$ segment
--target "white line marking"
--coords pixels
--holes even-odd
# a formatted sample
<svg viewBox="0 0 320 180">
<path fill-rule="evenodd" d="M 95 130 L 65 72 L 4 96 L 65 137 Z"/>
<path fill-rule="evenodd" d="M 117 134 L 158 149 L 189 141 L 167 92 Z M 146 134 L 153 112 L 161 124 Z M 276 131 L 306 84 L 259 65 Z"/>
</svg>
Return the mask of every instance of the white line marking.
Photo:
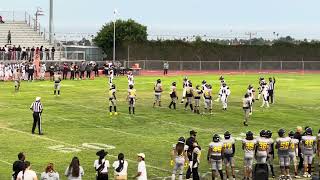
<svg viewBox="0 0 320 180">
<path fill-rule="evenodd" d="M 11 166 L 13 164 L 8 162 L 7 161 L 1 160 L 0 160 L 0 162 L 2 162 L 3 163 Z"/>
<path fill-rule="evenodd" d="M 67 143 L 59 140 L 55 140 L 47 137 L 35 135 L 22 131 L 10 128 L 5 127 L 1 127 L 0 125 L 0 129 L 2 129 L 19 133 L 24 134 L 31 136 L 35 138 L 39 138 L 40 139 L 54 142 L 59 143 L 70 146 L 78 148 L 85 150 L 89 150 L 92 151 L 92 149 L 79 146 L 77 146 L 73 144 Z M 161 168 L 150 165 L 147 165 L 147 167 L 148 167 L 159 170 L 166 172 L 172 172 L 166 169 Z M 130 162 L 136 163 L 138 162 L 133 160 L 127 159 L 126 160 Z M 115 158 L 119 157 L 114 155 L 109 154 L 108 156 Z"/>
</svg>

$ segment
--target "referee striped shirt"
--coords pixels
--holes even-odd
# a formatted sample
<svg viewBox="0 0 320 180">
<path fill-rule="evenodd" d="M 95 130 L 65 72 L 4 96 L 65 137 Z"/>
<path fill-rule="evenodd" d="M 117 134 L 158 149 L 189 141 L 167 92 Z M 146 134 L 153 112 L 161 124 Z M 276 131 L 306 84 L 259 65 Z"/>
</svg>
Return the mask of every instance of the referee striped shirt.
<svg viewBox="0 0 320 180">
<path fill-rule="evenodd" d="M 274 87 L 275 81 L 270 81 L 269 83 L 268 90 L 274 90 Z"/>
<path fill-rule="evenodd" d="M 43 108 L 43 107 L 40 101 L 36 101 L 32 103 L 30 107 L 31 110 L 33 110 L 33 112 L 40 113 L 38 112 L 42 112 Z"/>
</svg>

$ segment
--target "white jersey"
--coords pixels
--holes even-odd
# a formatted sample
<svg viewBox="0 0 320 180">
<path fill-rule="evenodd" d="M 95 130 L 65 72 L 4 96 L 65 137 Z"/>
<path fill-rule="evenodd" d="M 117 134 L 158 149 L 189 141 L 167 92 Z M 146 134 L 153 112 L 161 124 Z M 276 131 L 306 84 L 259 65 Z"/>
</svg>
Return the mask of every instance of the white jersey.
<svg viewBox="0 0 320 180">
<path fill-rule="evenodd" d="M 4 64 L 0 64 L 0 77 L 4 77 Z"/>
<path fill-rule="evenodd" d="M 134 85 L 134 77 L 135 76 L 131 75 L 126 76 L 128 77 L 128 85 Z"/>
<path fill-rule="evenodd" d="M 47 65 L 43 64 L 40 69 L 41 74 L 42 73 L 45 73 L 46 71 L 46 66 Z"/>
<path fill-rule="evenodd" d="M 229 96 L 231 92 L 228 86 L 223 87 L 223 85 L 220 89 L 219 94 L 220 97 L 225 97 Z"/>
<path fill-rule="evenodd" d="M 250 99 L 254 99 L 254 95 L 255 91 L 252 87 L 251 89 L 247 89 L 247 93 L 249 94 Z"/>
<path fill-rule="evenodd" d="M 262 87 L 261 85 L 261 92 L 263 96 L 267 97 L 268 95 L 268 86 L 267 85 L 263 85 Z"/>
<path fill-rule="evenodd" d="M 185 80 L 187 81 L 183 81 L 183 87 L 184 89 L 188 87 L 189 87 L 189 80 Z"/>
<path fill-rule="evenodd" d="M 207 84 L 202 84 L 202 89 L 203 91 L 208 89 L 207 86 Z"/>
</svg>

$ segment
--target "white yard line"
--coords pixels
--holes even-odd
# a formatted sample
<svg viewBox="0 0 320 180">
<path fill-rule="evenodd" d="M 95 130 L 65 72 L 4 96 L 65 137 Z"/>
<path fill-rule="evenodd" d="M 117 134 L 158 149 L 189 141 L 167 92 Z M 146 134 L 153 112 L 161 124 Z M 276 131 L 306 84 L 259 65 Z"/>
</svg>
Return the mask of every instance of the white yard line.
<svg viewBox="0 0 320 180">
<path fill-rule="evenodd" d="M 1 163 L 6 164 L 11 166 L 13 164 L 8 162 L 7 161 L 1 160 L 0 160 Z"/>
<path fill-rule="evenodd" d="M 18 130 L 10 128 L 0 126 L 0 130 L 1 129 L 9 131 L 13 131 L 14 132 L 23 134 L 31 136 L 35 138 L 41 139 L 43 140 L 50 141 L 66 145 L 82 149 L 87 150 L 92 150 L 92 149 L 84 147 L 80 147 L 76 145 L 64 142 L 65 141 L 56 140 L 43 136 L 33 135 L 33 134 Z M 150 165 L 147 165 L 147 167 L 151 167 L 150 168 L 166 172 L 172 172 L 166 169 L 165 169 Z M 125 159 L 130 162 L 137 163 L 137 161 L 128 159 Z M 109 154 L 107 155 L 114 158 L 115 158 L 119 157 L 114 155 Z"/>
</svg>

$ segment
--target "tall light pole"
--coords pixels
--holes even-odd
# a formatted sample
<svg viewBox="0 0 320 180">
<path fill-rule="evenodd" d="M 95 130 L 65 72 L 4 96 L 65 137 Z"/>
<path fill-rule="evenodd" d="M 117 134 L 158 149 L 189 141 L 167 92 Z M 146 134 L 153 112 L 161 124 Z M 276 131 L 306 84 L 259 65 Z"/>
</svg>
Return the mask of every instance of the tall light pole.
<svg viewBox="0 0 320 180">
<path fill-rule="evenodd" d="M 113 22 L 114 26 L 113 41 L 113 63 L 115 63 L 115 59 L 116 47 L 116 40 L 115 35 L 116 37 L 116 30 L 115 32 L 116 28 L 116 16 L 118 13 L 116 9 L 114 9 L 114 13 L 113 11 L 114 17 Z"/>
<path fill-rule="evenodd" d="M 249 45 L 251 45 L 252 36 L 254 36 L 258 34 L 254 32 L 247 32 L 244 34 L 249 36 Z"/>
<path fill-rule="evenodd" d="M 52 44 L 53 42 L 53 0 L 50 0 L 49 20 L 49 43 Z"/>
</svg>

